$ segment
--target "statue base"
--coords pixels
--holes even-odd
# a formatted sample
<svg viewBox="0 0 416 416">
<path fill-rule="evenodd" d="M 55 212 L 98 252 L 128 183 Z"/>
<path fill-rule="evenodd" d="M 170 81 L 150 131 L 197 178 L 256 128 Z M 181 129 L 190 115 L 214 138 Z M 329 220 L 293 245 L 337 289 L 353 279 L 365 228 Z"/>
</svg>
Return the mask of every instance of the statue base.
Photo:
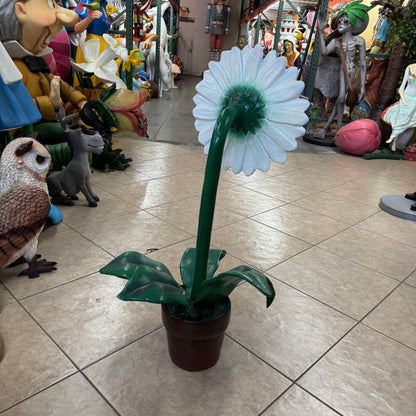
<svg viewBox="0 0 416 416">
<path fill-rule="evenodd" d="M 319 137 L 313 134 L 306 134 L 303 138 L 304 141 L 308 143 L 321 146 L 332 147 L 336 147 L 335 142 L 335 136 L 331 135 L 327 135 L 324 137 Z"/>
<path fill-rule="evenodd" d="M 413 204 L 415 204 L 415 201 L 408 199 L 401 195 L 389 195 L 381 197 L 379 204 L 380 208 L 386 212 L 397 217 L 409 220 L 416 221 L 416 212 L 410 209 Z"/>
</svg>

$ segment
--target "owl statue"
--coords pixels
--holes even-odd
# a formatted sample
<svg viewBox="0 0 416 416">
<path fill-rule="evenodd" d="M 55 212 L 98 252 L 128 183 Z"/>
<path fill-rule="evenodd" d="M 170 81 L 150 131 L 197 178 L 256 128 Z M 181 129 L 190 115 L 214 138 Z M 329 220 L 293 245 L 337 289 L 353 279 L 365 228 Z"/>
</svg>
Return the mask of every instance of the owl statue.
<svg viewBox="0 0 416 416">
<path fill-rule="evenodd" d="M 49 262 L 44 259 L 39 260 L 40 255 L 36 255 L 39 235 L 44 226 L 51 208 L 46 181 L 46 175 L 51 166 L 51 158 L 46 148 L 34 139 L 25 136 L 12 141 L 5 147 L 0 160 L 0 270 L 14 262 L 19 262 L 22 256 L 30 267 L 19 274 L 27 275 L 31 278 L 39 277 L 39 273 L 49 272 L 56 269 L 55 262 Z"/>
</svg>

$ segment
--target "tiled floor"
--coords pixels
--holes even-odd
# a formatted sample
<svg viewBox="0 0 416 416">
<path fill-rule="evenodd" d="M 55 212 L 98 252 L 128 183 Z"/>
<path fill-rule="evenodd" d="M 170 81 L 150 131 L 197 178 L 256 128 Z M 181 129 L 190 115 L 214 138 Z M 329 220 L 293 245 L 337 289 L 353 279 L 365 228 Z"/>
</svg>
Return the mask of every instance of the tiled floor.
<svg viewBox="0 0 416 416">
<path fill-rule="evenodd" d="M 240 264 L 249 264 L 268 274 L 278 295 L 270 308 L 266 310 L 264 297 L 245 283 L 232 293 L 232 316 L 218 364 L 206 372 L 188 373 L 174 366 L 169 359 L 159 305 L 119 301 L 116 297 L 126 281 L 97 273 L 99 269 L 124 250 L 152 251 L 148 256 L 164 262 L 177 278 L 179 261 L 184 249 L 195 245 L 200 194 L 206 158 L 197 144 L 191 113 L 194 79 L 177 81 L 179 88 L 144 104 L 150 127 L 150 141 L 119 135 L 115 140 L 134 161 L 126 172 L 93 172 L 93 188 L 101 199 L 97 208 L 89 208 L 82 196 L 75 207 L 63 207 L 64 222 L 43 231 L 38 251 L 45 257 L 58 262 L 58 270 L 34 280 L 17 276 L 18 269 L 0 271 L 0 330 L 7 352 L 0 366 L 0 412 L 6 416 L 126 416 L 195 415 L 266 416 L 385 415 L 411 416 L 416 415 L 416 222 L 396 218 L 378 209 L 380 196 L 415 191 L 416 162 L 394 160 L 366 160 L 299 142 L 299 150 L 289 154 L 285 165 L 272 164 L 270 171 L 248 177 L 222 172 L 211 244 L 228 252 L 220 269 L 227 270 Z"/>
</svg>

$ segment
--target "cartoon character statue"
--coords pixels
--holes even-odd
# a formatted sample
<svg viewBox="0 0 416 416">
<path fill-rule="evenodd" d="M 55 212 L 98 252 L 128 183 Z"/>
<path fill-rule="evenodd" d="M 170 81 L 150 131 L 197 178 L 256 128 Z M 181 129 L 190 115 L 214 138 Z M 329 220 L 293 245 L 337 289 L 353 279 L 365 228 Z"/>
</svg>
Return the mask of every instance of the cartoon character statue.
<svg viewBox="0 0 416 416">
<path fill-rule="evenodd" d="M 408 66 L 405 71 L 402 83 L 399 89 L 400 100 L 385 110 L 382 115 L 383 121 L 391 125 L 393 130 L 390 137 L 386 143 L 391 143 L 391 147 L 393 151 L 396 150 L 396 143 L 400 136 L 408 130 L 416 128 L 416 63 L 415 63 Z"/>
<path fill-rule="evenodd" d="M 286 68 L 293 66 L 300 68 L 302 65 L 300 54 L 295 48 L 296 44 L 296 40 L 297 39 L 292 36 L 288 36 L 284 39 L 283 44 L 283 52 L 282 56 L 286 57 L 287 65 L 286 63 Z"/>
<path fill-rule="evenodd" d="M 324 38 L 320 35 L 320 50 L 322 55 L 336 54 L 341 57 L 341 61 L 345 61 L 339 65 L 339 93 L 335 105 L 327 122 L 321 131 L 315 134 L 316 138 L 324 139 L 329 128 L 336 116 L 337 118 L 337 131 L 342 127 L 343 112 L 348 90 L 350 89 L 349 84 L 353 85 L 355 80 L 355 75 L 358 67 L 360 71 L 360 90 L 358 100 L 355 104 L 359 104 L 363 102 L 365 94 L 366 66 L 366 47 L 364 38 L 358 35 L 364 31 L 368 24 L 368 11 L 371 7 L 361 4 L 361 0 L 348 3 L 338 12 L 334 18 L 336 26 L 336 30 L 341 37 L 332 39 L 327 46 Z M 319 15 L 317 24 L 318 30 L 322 33 L 326 25 L 327 18 L 326 11 Z M 357 53 L 359 57 L 359 66 L 356 61 Z"/>
<path fill-rule="evenodd" d="M 229 29 L 231 11 L 231 7 L 227 6 L 228 1 L 224 0 L 215 0 L 210 4 L 208 4 L 207 9 L 205 32 L 210 34 L 210 53 L 209 60 L 219 61 L 221 56 L 222 44 L 224 35 L 228 35 Z"/>
<path fill-rule="evenodd" d="M 77 13 L 58 6 L 54 0 L 28 0 L 24 1 L 18 0 L 0 0 L 0 39 L 22 75 L 22 80 L 39 111 L 41 115 L 41 121 L 48 122 L 55 120 L 55 113 L 59 108 L 63 99 L 76 106 L 80 110 L 86 102 L 86 97 L 56 76 L 49 73 L 49 68 L 41 56 L 52 52 L 48 46 L 52 39 L 58 35 L 63 26 L 71 26 L 77 22 L 78 18 Z"/>
<path fill-rule="evenodd" d="M 0 41 L 0 104 L 1 108 L 0 115 L 0 131 L 16 128 L 34 123 L 40 119 L 41 115 L 34 103 L 26 88 L 22 82 L 22 75 L 15 65 Z"/>
</svg>

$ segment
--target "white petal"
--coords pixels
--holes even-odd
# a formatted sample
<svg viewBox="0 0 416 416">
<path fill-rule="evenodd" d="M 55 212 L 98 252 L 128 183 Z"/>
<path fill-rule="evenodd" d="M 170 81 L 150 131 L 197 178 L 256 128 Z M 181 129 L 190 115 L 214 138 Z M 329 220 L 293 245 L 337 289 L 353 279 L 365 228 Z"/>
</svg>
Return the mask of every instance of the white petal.
<svg viewBox="0 0 416 416">
<path fill-rule="evenodd" d="M 256 131 L 256 135 L 259 139 L 264 147 L 270 158 L 279 163 L 285 163 L 287 155 L 285 150 L 274 140 L 265 134 L 260 130 Z M 295 150 L 293 149 L 286 149 L 289 150 Z M 297 145 L 296 141 L 295 142 Z"/>
<path fill-rule="evenodd" d="M 246 145 L 244 156 L 242 169 L 245 175 L 249 176 L 255 172 L 256 168 L 256 163 L 253 154 Z"/>
<path fill-rule="evenodd" d="M 304 104 L 295 107 L 295 110 L 291 109 L 289 105 L 286 107 L 287 103 L 283 103 L 278 106 L 272 106 L 266 107 L 266 114 L 265 118 L 270 121 L 285 124 L 298 125 L 302 126 L 308 123 L 309 119 L 307 115 L 304 112 L 303 108 L 305 107 Z M 305 100 L 299 100 L 302 101 L 307 101 Z"/>
<path fill-rule="evenodd" d="M 102 36 L 106 43 L 113 48 L 115 48 L 117 45 L 117 40 L 113 38 L 113 37 L 106 33 L 105 32 Z"/>
<path fill-rule="evenodd" d="M 278 103 L 285 102 L 298 98 L 302 92 L 304 88 L 304 83 L 301 81 L 282 83 L 280 87 L 276 87 L 268 88 L 264 91 L 264 95 L 269 105 L 274 103 Z"/>
<path fill-rule="evenodd" d="M 196 105 L 196 106 L 193 110 L 193 114 L 196 119 L 214 120 L 218 118 L 219 114 L 218 108 L 211 103 L 211 102 L 206 99 L 202 95 L 196 94 L 193 99 Z"/>
<path fill-rule="evenodd" d="M 98 67 L 103 67 L 110 62 L 114 60 L 117 56 L 113 48 L 107 46 L 105 49 L 96 60 L 96 63 Z"/>
<path fill-rule="evenodd" d="M 106 83 L 114 83 L 116 84 L 116 88 L 127 88 L 124 82 L 117 76 L 113 73 L 105 70 L 101 68 L 97 68 L 96 72 L 95 70 L 95 75 L 101 80 Z"/>
<path fill-rule="evenodd" d="M 211 74 L 218 84 L 220 88 L 222 91 L 226 91 L 229 87 L 230 86 L 230 82 L 226 73 L 225 72 L 223 67 L 221 63 L 213 61 L 210 61 L 209 64 L 208 63 Z"/>
<path fill-rule="evenodd" d="M 259 72 L 256 79 L 256 85 L 262 90 L 267 90 L 271 86 L 280 83 L 280 78 L 285 71 L 286 63 L 286 59 L 281 57 L 277 59 L 270 51 L 263 61 L 259 69 Z"/>
<path fill-rule="evenodd" d="M 95 39 L 91 39 L 84 43 L 84 47 L 82 48 L 81 49 L 83 53 L 84 57 L 87 62 L 91 62 L 96 60 L 98 58 L 100 51 L 100 40 L 97 38 L 93 38 Z"/>
<path fill-rule="evenodd" d="M 224 148 L 223 158 L 222 165 L 222 169 L 226 170 L 230 167 L 234 173 L 238 173 L 242 171 L 245 152 L 246 143 L 243 139 L 228 135 Z"/>
<path fill-rule="evenodd" d="M 222 100 L 223 93 L 216 82 L 207 82 L 204 78 L 202 81 L 197 84 L 195 88 L 198 93 L 203 96 L 210 101 L 215 105 L 219 105 L 221 98 Z M 205 78 L 205 73 L 204 76 Z"/>
<path fill-rule="evenodd" d="M 263 133 L 269 137 L 281 147 L 287 151 L 293 150 L 297 147 L 296 138 L 301 136 L 305 133 L 305 129 L 301 126 L 285 125 L 269 122 L 267 123 L 263 123 L 260 129 Z"/>
<path fill-rule="evenodd" d="M 252 153 L 255 164 L 256 169 L 266 172 L 269 170 L 270 166 L 269 158 L 267 153 L 264 147 L 259 139 L 255 135 L 247 140 L 248 147 Z"/>
<path fill-rule="evenodd" d="M 255 48 L 251 48 L 247 45 L 243 50 L 244 53 L 242 57 L 243 73 L 243 78 L 244 82 L 248 83 L 252 83 L 256 78 L 259 68 L 262 62 L 263 54 L 262 48 L 257 44 Z"/>
<path fill-rule="evenodd" d="M 71 66 L 77 71 L 88 73 L 94 73 L 97 67 L 96 67 L 95 63 L 76 63 L 72 61 L 71 62 Z"/>
<path fill-rule="evenodd" d="M 221 61 L 220 61 L 223 66 L 225 71 L 232 76 L 230 82 L 232 85 L 239 84 L 243 81 L 242 75 L 243 71 L 241 55 L 241 51 L 237 47 L 233 47 L 230 51 L 226 51 L 222 52 L 221 57 Z"/>
</svg>

